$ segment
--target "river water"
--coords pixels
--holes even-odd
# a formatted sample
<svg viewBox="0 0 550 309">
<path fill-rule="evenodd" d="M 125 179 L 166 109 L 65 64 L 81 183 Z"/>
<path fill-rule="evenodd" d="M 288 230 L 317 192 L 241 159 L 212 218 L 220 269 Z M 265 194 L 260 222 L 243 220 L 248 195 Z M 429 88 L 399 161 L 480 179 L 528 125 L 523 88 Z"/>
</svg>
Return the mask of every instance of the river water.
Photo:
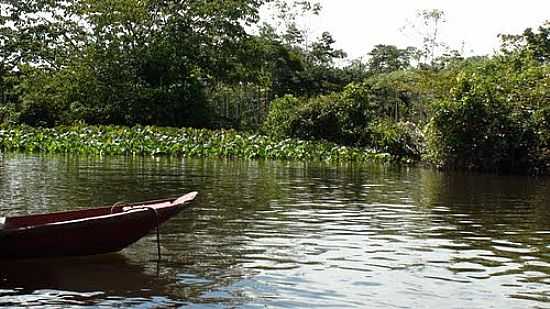
<svg viewBox="0 0 550 309">
<path fill-rule="evenodd" d="M 89 258 L 0 262 L 0 306 L 49 308 L 70 307 L 125 307 L 156 308 L 160 307 L 253 308 L 550 308 L 550 179 L 436 172 L 426 169 L 377 165 L 333 165 L 317 163 L 136 158 L 97 158 L 0 154 L 0 216 L 46 212 L 113 204 L 121 200 L 138 201 L 196 191 L 201 192 L 194 205 L 161 227 L 163 259 L 157 263 L 155 237 L 151 235 L 119 253 Z"/>
</svg>

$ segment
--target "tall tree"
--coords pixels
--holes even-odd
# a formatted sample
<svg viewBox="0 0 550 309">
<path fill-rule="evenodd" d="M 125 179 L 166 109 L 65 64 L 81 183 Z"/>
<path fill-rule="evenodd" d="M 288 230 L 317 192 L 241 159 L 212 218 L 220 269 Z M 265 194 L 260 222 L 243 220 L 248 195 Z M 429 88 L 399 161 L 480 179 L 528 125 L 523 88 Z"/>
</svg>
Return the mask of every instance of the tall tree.
<svg viewBox="0 0 550 309">
<path fill-rule="evenodd" d="M 550 63 L 550 21 L 546 21 L 543 25 L 539 26 L 535 32 L 532 28 L 528 28 L 521 34 L 516 35 L 504 34 L 499 35 L 502 41 L 502 49 L 506 55 L 516 52 L 527 53 L 541 63 Z"/>
<path fill-rule="evenodd" d="M 375 46 L 368 54 L 370 58 L 368 61 L 369 71 L 374 74 L 383 73 L 388 73 L 408 68 L 411 62 L 411 48 L 404 49 L 400 49 L 395 46 L 391 45 L 384 45 L 380 44 Z"/>
<path fill-rule="evenodd" d="M 448 45 L 441 38 L 441 26 L 447 22 L 444 11 L 437 9 L 433 9 L 429 10 L 421 10 L 417 12 L 415 21 L 408 21 L 406 25 L 401 28 L 402 32 L 408 36 L 412 35 L 419 38 L 421 42 L 418 47 L 416 55 L 416 60 L 418 64 L 431 65 L 438 56 L 449 49 Z"/>
<path fill-rule="evenodd" d="M 258 21 L 259 15 L 258 11 L 264 0 L 213 1 L 141 0 L 38 0 L 24 1 L 0 0 L 1 15 L 0 34 L 2 67 L 10 71 L 27 64 L 30 69 L 21 71 L 27 75 L 27 79 L 38 78 L 43 82 L 36 84 L 46 87 L 55 79 L 63 79 L 67 87 L 56 87 L 58 93 L 51 93 L 59 103 L 79 111 L 84 119 L 91 122 L 104 122 L 128 124 L 141 123 L 205 125 L 196 121 L 202 119 L 207 115 L 191 115 L 202 109 L 204 85 L 221 80 L 235 80 L 241 46 L 248 36 L 244 27 Z M 42 90 L 22 87 L 22 102 L 30 106 L 42 105 L 46 99 L 35 101 L 43 96 L 31 93 Z M 35 72 L 38 68 L 51 74 L 39 74 Z"/>
</svg>

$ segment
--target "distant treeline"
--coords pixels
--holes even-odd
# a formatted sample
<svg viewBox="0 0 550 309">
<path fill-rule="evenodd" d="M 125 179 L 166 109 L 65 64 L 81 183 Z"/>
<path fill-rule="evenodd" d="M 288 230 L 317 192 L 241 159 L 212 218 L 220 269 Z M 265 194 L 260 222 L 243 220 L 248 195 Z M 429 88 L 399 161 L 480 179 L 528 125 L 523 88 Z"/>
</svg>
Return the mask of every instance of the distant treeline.
<svg viewBox="0 0 550 309">
<path fill-rule="evenodd" d="M 550 22 L 517 35 L 502 35 L 502 50 L 494 56 L 465 58 L 455 51 L 437 57 L 434 52 L 437 37 L 428 37 L 423 48 L 400 48 L 389 45 L 379 45 L 369 52 L 368 60 L 341 65 L 346 53 L 335 48 L 332 36 L 326 32 L 313 40 L 297 27 L 295 11 L 317 13 L 320 8 L 309 1 L 254 0 L 223 1 L 127 0 L 48 0 L 10 1 L 0 0 L 0 121 L 5 126 L 29 125 L 37 127 L 50 127 L 75 124 L 132 126 L 143 125 L 221 129 L 234 129 L 267 134 L 277 139 L 294 138 L 326 141 L 347 146 L 365 147 L 401 157 L 425 160 L 438 166 L 494 171 L 523 171 L 542 173 L 550 168 Z M 262 21 L 259 11 L 266 4 L 279 11 L 273 14 L 286 22 L 283 30 Z M 432 11 L 424 14 L 423 18 L 439 21 L 442 12 Z"/>
</svg>

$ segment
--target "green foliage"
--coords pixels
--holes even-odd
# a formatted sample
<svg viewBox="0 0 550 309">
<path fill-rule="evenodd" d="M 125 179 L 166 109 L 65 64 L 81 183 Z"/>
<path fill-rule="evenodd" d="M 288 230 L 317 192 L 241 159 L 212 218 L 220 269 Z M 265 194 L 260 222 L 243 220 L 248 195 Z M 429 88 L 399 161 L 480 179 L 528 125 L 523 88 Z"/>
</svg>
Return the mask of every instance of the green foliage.
<svg viewBox="0 0 550 309">
<path fill-rule="evenodd" d="M 396 123 L 392 120 L 394 113 L 394 103 L 401 102 L 396 90 L 385 84 L 378 84 L 370 81 L 360 84 L 350 84 L 341 92 L 308 99 L 299 99 L 291 96 L 287 96 L 273 101 L 268 115 L 263 127 L 264 132 L 280 137 L 293 137 L 311 140 L 324 140 L 341 144 L 368 147 L 387 152 L 395 156 L 419 157 L 423 145 L 420 131 L 411 123 Z M 390 107 L 385 106 L 389 102 Z"/>
<path fill-rule="evenodd" d="M 358 145 L 363 146 L 368 145 L 368 133 L 367 128 L 371 117 L 369 103 L 362 95 L 361 90 L 354 85 L 349 85 L 343 93 L 326 95 L 309 99 L 299 99 L 289 96 L 274 101 L 269 112 L 263 130 L 277 136 L 285 136 L 305 139 L 324 140 L 349 145 Z"/>
<path fill-rule="evenodd" d="M 16 119 L 18 118 L 18 115 L 13 105 L 9 104 L 3 104 L 5 105 L 0 105 L 0 125 L 5 125 L 12 124 L 16 123 Z"/>
<path fill-rule="evenodd" d="M 378 160 L 386 161 L 389 157 L 385 154 L 370 152 L 360 148 L 354 148 L 325 143 L 319 143 L 294 139 L 275 139 L 261 135 L 240 133 L 233 130 L 225 130 L 213 131 L 204 129 L 178 128 L 162 128 L 146 126 L 125 127 L 115 126 L 82 126 L 60 127 L 45 129 L 39 129 L 26 126 L 0 128 L 0 149 L 4 151 L 13 151 L 37 153 L 58 153 L 96 155 L 139 155 L 158 156 L 169 155 L 173 156 L 201 158 L 205 157 L 284 160 L 310 160 L 358 162 Z"/>
<path fill-rule="evenodd" d="M 455 81 L 449 98 L 440 100 L 434 104 L 432 117 L 428 129 L 428 158 L 439 165 L 464 167 L 479 170 L 506 171 L 544 168 L 545 163 L 548 159 L 544 140 L 549 128 L 544 126 L 546 119 L 545 113 L 550 99 L 547 86 L 550 80 L 547 67 L 537 65 L 529 58 L 504 57 L 486 61 L 482 64 L 465 68 Z"/>
<path fill-rule="evenodd" d="M 421 80 L 422 97 L 432 99 L 426 101 L 431 108 L 427 110 L 430 120 L 426 128 L 427 142 L 426 159 L 439 166 L 465 168 L 489 171 L 520 171 L 543 172 L 549 168 L 548 133 L 546 110 L 550 101 L 550 69 L 544 60 L 548 53 L 544 48 L 548 33 L 542 26 L 536 34 L 529 29 L 520 36 L 503 36 L 505 43 L 503 47 L 504 52 L 491 58 L 477 57 L 462 60 L 458 58 L 451 59 L 439 67 L 421 71 L 424 76 Z"/>
<path fill-rule="evenodd" d="M 346 57 L 346 53 L 342 50 L 333 48 L 333 46 L 336 42 L 332 36 L 329 32 L 323 32 L 321 36 L 318 41 L 313 42 L 310 53 L 309 54 L 314 62 L 318 64 L 323 66 L 332 65 L 335 59 L 342 59 Z"/>
<path fill-rule="evenodd" d="M 343 51 L 334 48 L 334 40 L 329 33 L 324 33 L 307 48 L 299 43 L 303 30 L 298 29 L 297 17 L 307 14 L 318 14 L 321 6 L 315 1 L 279 1 L 261 0 L 217 1 L 89 0 L 78 1 L 58 0 L 33 0 L 29 2 L 5 2 L 0 13 L 0 79 L 24 67 L 31 67 L 37 71 L 20 75 L 17 93 L 18 97 L 10 102 L 19 116 L 18 120 L 27 124 L 48 126 L 81 120 L 93 124 L 153 124 L 167 126 L 191 126 L 198 127 L 227 126 L 255 129 L 265 114 L 265 107 L 271 99 L 289 94 L 313 96 L 343 89 L 350 79 L 333 65 L 335 60 L 344 57 Z M 285 33 L 280 33 L 272 27 L 263 26 L 257 35 L 249 35 L 246 30 L 259 21 L 259 7 L 270 2 L 285 25 Z M 227 106 L 235 107 L 236 112 L 230 118 L 227 112 L 219 112 Z M 10 90 L 6 85 L 0 84 L 1 92 Z M 0 104 L 8 104 L 3 96 Z M 258 96 L 253 98 L 251 88 Z M 27 87 L 34 82 L 37 87 Z M 214 93 L 223 88 L 223 93 Z"/>
<path fill-rule="evenodd" d="M 79 123 L 134 126 L 132 130 L 125 127 L 76 127 L 37 131 L 22 127 L 11 129 L 2 141 L 4 149 L 74 152 L 109 154 L 155 154 L 159 153 L 274 158 L 318 158 L 348 156 L 362 158 L 361 150 L 349 150 L 354 146 L 383 151 L 399 157 L 418 158 L 427 150 L 424 157 L 440 166 L 457 166 L 483 170 L 544 169 L 550 165 L 550 69 L 549 24 L 514 35 L 503 35 L 503 52 L 492 57 L 464 58 L 441 41 L 438 27 L 446 21 L 444 12 L 435 9 L 418 12 L 418 23 L 409 26 L 422 40 L 419 46 L 403 49 L 389 45 L 377 45 L 369 54 L 368 61 L 357 60 L 346 66 L 339 66 L 346 53 L 335 47 L 335 39 L 326 31 L 314 39 L 300 23 L 303 17 L 320 14 L 320 1 L 271 0 L 202 1 L 150 0 L 52 0 L 0 1 L 0 123 L 49 127 Z M 257 130 L 259 126 L 273 137 L 240 135 L 232 131 L 165 131 L 144 125 L 179 127 L 234 128 L 249 131 Z M 271 24 L 261 23 L 259 11 L 263 5 L 274 8 Z M 346 146 L 336 146 L 288 139 L 279 144 L 283 137 L 325 141 Z M 88 134 L 95 136 L 96 146 L 88 145 L 76 136 Z M 169 144 L 141 141 L 172 140 Z M 425 124 L 426 142 L 420 130 Z M 193 136 L 194 143 L 180 137 Z"/>
<path fill-rule="evenodd" d="M 502 47 L 503 52 L 508 55 L 518 53 L 523 57 L 531 57 L 540 63 L 544 63 L 548 64 L 550 61 L 550 21 L 546 21 L 544 24 L 538 27 L 537 31 L 533 31 L 531 28 L 527 28 L 522 34 L 516 35 L 512 35 L 508 34 L 500 36 L 503 42 Z"/>
<path fill-rule="evenodd" d="M 534 154 L 535 158 L 534 159 L 536 163 L 537 161 L 541 167 L 543 173 L 545 167 L 550 170 L 550 106 L 546 106 L 534 113 L 534 128 L 536 132 L 537 140 L 536 152 Z"/>
<path fill-rule="evenodd" d="M 368 134 L 366 130 L 369 120 L 368 110 L 360 107 L 365 102 L 360 100 L 355 100 L 342 94 L 332 94 L 310 99 L 304 104 L 300 106 L 296 109 L 296 116 L 292 118 L 289 124 L 290 132 L 290 136 L 307 139 L 324 140 L 341 143 L 347 145 L 359 145 L 363 146 L 367 144 Z"/>
<path fill-rule="evenodd" d="M 222 1 L 153 1 L 129 0 L 119 1 L 97 0 L 70 1 L 64 0 L 32 0 L 3 2 L 0 14 L 0 41 L 2 45 L 0 52 L 0 77 L 28 66 L 36 70 L 31 73 L 24 73 L 19 80 L 21 84 L 17 86 L 19 97 L 12 102 L 21 116 L 20 121 L 34 125 L 54 125 L 80 119 L 90 123 L 208 126 L 210 121 L 204 94 L 206 86 L 213 81 L 233 81 L 240 77 L 232 72 L 238 72 L 240 50 L 247 37 L 245 26 L 258 21 L 258 8 L 265 2 L 260 0 Z"/>
<path fill-rule="evenodd" d="M 63 116 L 63 112 L 66 108 L 65 101 L 65 85 L 60 78 L 51 78 L 49 72 L 26 68 L 22 75 L 18 90 L 22 92 L 20 107 L 19 121 L 25 123 L 36 126 L 52 126 L 61 122 Z"/>
<path fill-rule="evenodd" d="M 269 89 L 271 100 L 288 94 L 299 96 L 312 97 L 341 90 L 352 81 L 356 81 L 361 79 L 348 73 L 348 71 L 335 65 L 336 61 L 346 57 L 345 51 L 335 48 L 335 40 L 329 32 L 323 32 L 320 36 L 313 39 L 309 38 L 307 45 L 305 38 L 312 35 L 299 25 L 298 19 L 310 14 L 317 15 L 320 9 L 317 2 L 304 1 L 276 0 L 271 3 L 270 7 L 275 7 L 279 12 L 278 16 L 272 16 L 276 25 L 265 24 L 260 27 L 259 34 L 250 41 L 248 54 L 249 70 L 258 78 L 261 85 Z"/>
<path fill-rule="evenodd" d="M 296 120 L 294 119 L 297 117 L 296 110 L 300 104 L 299 99 L 290 95 L 271 101 L 270 110 L 264 123 L 263 124 L 262 131 L 265 133 L 275 137 L 282 138 L 292 136 L 291 127 Z"/>
<path fill-rule="evenodd" d="M 369 53 L 369 61 L 368 59 L 369 72 L 373 74 L 388 73 L 409 68 L 411 64 L 411 60 L 412 48 L 404 49 L 400 49 L 392 45 L 386 45 L 378 44 Z"/>
<path fill-rule="evenodd" d="M 392 121 L 384 120 L 373 123 L 370 127 L 372 136 L 373 144 L 377 150 L 392 154 L 394 156 L 404 158 L 419 160 L 424 150 L 424 136 L 418 127 L 413 122 L 400 122 L 396 123 Z"/>
</svg>

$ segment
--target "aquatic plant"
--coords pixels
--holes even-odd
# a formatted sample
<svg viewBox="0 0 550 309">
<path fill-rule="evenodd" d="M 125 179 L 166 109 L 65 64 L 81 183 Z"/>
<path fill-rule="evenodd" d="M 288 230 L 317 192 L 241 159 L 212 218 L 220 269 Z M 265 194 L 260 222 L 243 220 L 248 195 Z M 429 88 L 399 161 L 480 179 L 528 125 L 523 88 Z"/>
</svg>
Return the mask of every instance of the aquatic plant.
<svg viewBox="0 0 550 309">
<path fill-rule="evenodd" d="M 0 129 L 0 150 L 12 152 L 84 154 L 89 155 L 125 155 L 202 157 L 291 160 L 353 161 L 388 160 L 391 155 L 383 153 L 378 153 L 368 149 L 342 146 L 330 143 L 315 142 L 296 139 L 279 139 L 257 134 L 248 134 L 231 130 L 215 130 L 184 128 L 166 128 L 147 126 L 124 127 L 118 126 L 64 126 L 53 128 L 37 128 L 25 126 L 17 126 Z"/>
</svg>

